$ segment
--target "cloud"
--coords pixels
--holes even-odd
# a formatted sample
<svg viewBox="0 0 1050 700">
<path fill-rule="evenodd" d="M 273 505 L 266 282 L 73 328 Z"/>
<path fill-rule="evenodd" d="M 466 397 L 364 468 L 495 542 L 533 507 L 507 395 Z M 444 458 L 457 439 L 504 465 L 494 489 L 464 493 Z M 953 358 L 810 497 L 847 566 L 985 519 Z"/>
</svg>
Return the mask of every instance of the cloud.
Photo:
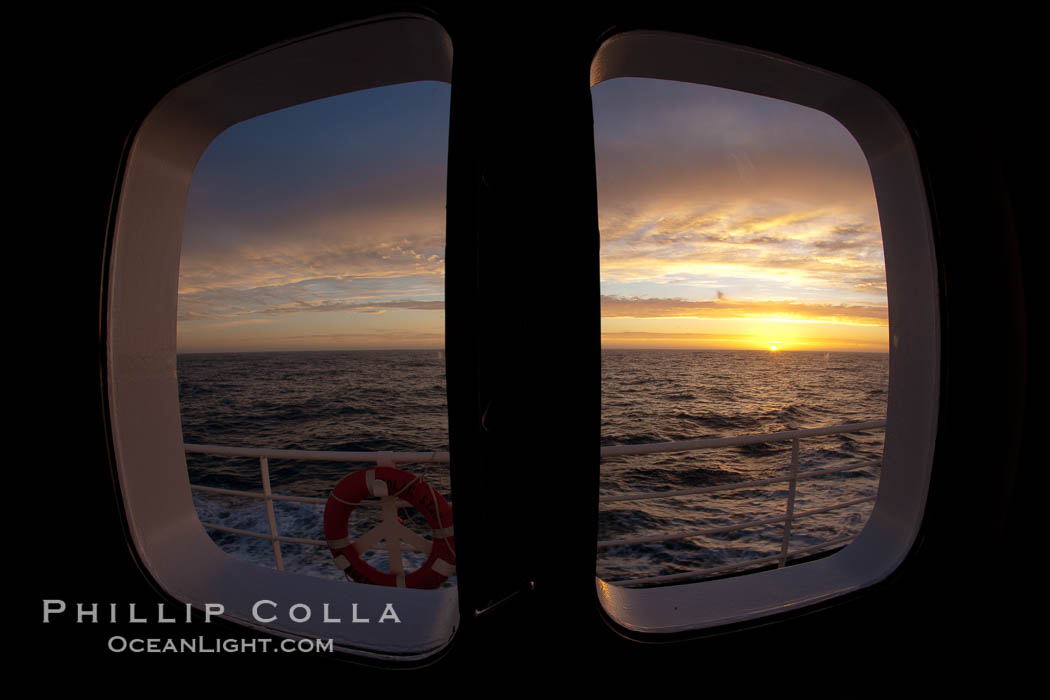
<svg viewBox="0 0 1050 700">
<path fill-rule="evenodd" d="M 832 203 L 851 208 L 866 207 L 875 200 L 867 161 L 855 139 L 839 122 L 823 112 L 778 100 L 709 86 L 653 80 L 625 78 L 603 82 L 592 90 L 595 118 L 595 145 L 600 201 L 626 204 L 658 202 L 664 204 L 687 201 L 727 202 L 745 197 L 753 200 L 788 199 L 808 206 Z"/>
<path fill-rule="evenodd" d="M 634 206 L 601 214 L 601 280 L 607 292 L 610 285 L 645 282 L 663 284 L 716 280 L 731 277 L 778 285 L 784 290 L 800 286 L 824 289 L 825 297 L 845 291 L 874 298 L 885 295 L 885 271 L 880 228 L 873 212 L 853 212 L 830 208 L 798 208 L 793 202 L 752 202 L 680 205 L 676 209 Z M 729 289 L 739 296 L 739 289 Z"/>
<path fill-rule="evenodd" d="M 694 301 L 677 298 L 645 298 L 605 295 L 601 296 L 601 316 L 608 318 L 642 318 L 687 317 L 705 319 L 747 319 L 768 318 L 831 322 L 883 326 L 888 325 L 886 305 L 836 304 L 804 303 L 793 301 L 731 301 L 719 292 L 718 300 L 708 301 Z"/>
<path fill-rule="evenodd" d="M 390 320 L 379 316 L 394 311 L 438 311 L 443 310 L 445 201 L 449 92 L 446 84 L 429 82 L 359 91 L 282 110 L 237 124 L 221 134 L 205 151 L 191 181 L 182 240 L 178 310 L 180 323 L 205 322 L 210 329 L 266 319 L 300 327 L 308 323 L 294 314 L 349 312 L 376 317 L 375 324 Z"/>
<path fill-rule="evenodd" d="M 302 259 L 309 248 L 322 253 L 353 240 L 367 248 L 379 242 L 443 232 L 450 90 L 447 84 L 424 82 L 362 90 L 270 113 L 232 126 L 213 141 L 203 155 L 191 180 L 183 243 L 184 256 L 214 259 L 255 250 L 284 249 L 293 241 L 302 244 Z"/>
<path fill-rule="evenodd" d="M 179 352 L 224 352 L 249 350 L 258 351 L 270 351 L 367 349 L 414 348 L 440 348 L 444 346 L 444 334 L 440 332 L 400 329 L 378 331 L 287 334 L 276 330 L 272 333 L 247 336 L 240 334 L 196 334 L 180 331 L 179 342 Z"/>
<path fill-rule="evenodd" d="M 380 333 L 325 333 L 275 336 L 274 340 L 293 341 L 311 341 L 320 340 L 341 342 L 348 341 L 371 343 L 378 343 L 393 342 L 400 343 L 418 341 L 425 341 L 429 343 L 443 343 L 445 334 L 432 332 L 403 330 L 401 331 L 387 331 Z"/>
<path fill-rule="evenodd" d="M 188 294 L 217 289 L 245 290 L 293 284 L 320 279 L 382 279 L 416 277 L 442 278 L 444 274 L 444 236 L 440 229 L 437 233 L 406 235 L 347 235 L 341 240 L 327 241 L 309 237 L 290 236 L 279 242 L 245 242 L 232 251 L 184 251 L 180 265 L 180 293 Z"/>
<path fill-rule="evenodd" d="M 776 100 L 712 87 L 655 80 L 626 78 L 604 82 L 593 90 L 599 213 L 601 280 L 604 293 L 629 295 L 646 287 L 644 296 L 660 297 L 653 286 L 704 288 L 713 284 L 731 297 L 828 299 L 875 302 L 886 296 L 880 220 L 868 163 L 855 140 L 843 126 L 825 113 Z"/>
<path fill-rule="evenodd" d="M 756 336 L 752 334 L 726 333 L 664 332 L 642 331 L 603 331 L 601 335 L 603 341 L 639 341 L 644 342 L 675 341 L 702 341 L 731 342 L 735 343 L 753 341 Z"/>
<path fill-rule="evenodd" d="M 767 348 L 770 342 L 768 334 L 749 333 L 655 332 L 651 331 L 603 331 L 601 335 L 602 347 L 607 348 L 636 348 L 643 347 L 696 349 L 711 348 Z M 878 337 L 796 337 L 782 344 L 782 349 L 798 350 L 884 352 L 888 350 L 887 339 Z"/>
<path fill-rule="evenodd" d="M 319 250 L 294 240 L 283 245 L 246 250 L 241 255 L 184 257 L 180 271 L 179 321 L 227 319 L 247 315 L 272 317 L 289 313 L 340 311 L 379 313 L 392 309 L 443 310 L 444 279 L 443 236 L 415 239 L 404 237 L 372 242 L 349 241 L 344 245 Z"/>
<path fill-rule="evenodd" d="M 274 318 L 285 314 L 342 311 L 378 314 L 394 309 L 424 311 L 444 311 L 445 305 L 443 300 L 397 300 L 364 302 L 360 301 L 330 300 L 310 301 L 272 294 L 273 290 L 252 290 L 247 294 L 229 290 L 219 290 L 204 300 L 188 295 L 186 300 L 180 299 L 178 321 L 221 320 L 247 316 Z"/>
<path fill-rule="evenodd" d="M 405 309 L 429 311 L 444 311 L 445 305 L 443 301 L 427 301 L 404 300 L 375 303 L 329 303 L 310 305 L 305 310 L 314 311 L 343 311 L 384 312 L 391 309 Z"/>
</svg>

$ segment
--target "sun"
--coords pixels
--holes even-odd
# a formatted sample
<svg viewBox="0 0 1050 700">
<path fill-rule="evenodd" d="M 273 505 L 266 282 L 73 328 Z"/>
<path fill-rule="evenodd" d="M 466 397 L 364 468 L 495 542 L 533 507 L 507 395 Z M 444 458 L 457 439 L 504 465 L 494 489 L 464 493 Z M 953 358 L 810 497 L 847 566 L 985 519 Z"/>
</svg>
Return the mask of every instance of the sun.
<svg viewBox="0 0 1050 700">
<path fill-rule="evenodd" d="M 771 345 L 770 344 L 769 349 L 772 352 L 776 352 L 777 350 L 777 346 L 775 345 Z"/>
</svg>

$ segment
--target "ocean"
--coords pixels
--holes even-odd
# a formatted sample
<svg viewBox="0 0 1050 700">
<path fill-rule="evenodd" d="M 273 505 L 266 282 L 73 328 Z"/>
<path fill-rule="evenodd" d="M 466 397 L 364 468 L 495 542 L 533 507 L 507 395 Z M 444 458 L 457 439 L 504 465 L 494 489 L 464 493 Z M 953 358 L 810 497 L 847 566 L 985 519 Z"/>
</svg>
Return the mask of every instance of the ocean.
<svg viewBox="0 0 1050 700">
<path fill-rule="evenodd" d="M 449 449 L 444 357 L 438 350 L 181 354 L 177 360 L 183 435 L 186 443 L 284 449 L 347 451 L 441 451 Z M 693 350 L 607 350 L 602 353 L 602 409 L 600 443 L 604 446 L 744 435 L 884 419 L 889 366 L 887 354 Z M 786 475 L 790 464 L 790 441 L 700 451 L 601 458 L 601 494 L 702 487 Z M 711 528 L 784 515 L 788 487 L 780 483 L 737 490 L 653 500 L 599 504 L 599 541 Z M 599 548 L 596 575 L 611 582 L 670 575 L 745 562 L 780 552 L 783 524 L 770 524 L 722 534 Z M 273 493 L 325 499 L 341 477 L 365 464 L 270 459 L 269 465 Z M 794 508 L 798 512 L 876 494 L 880 469 L 871 467 L 799 481 Z M 800 463 L 806 469 L 882 458 L 883 430 L 804 439 L 800 445 Z M 187 464 L 192 484 L 261 492 L 259 460 L 188 453 Z M 860 532 L 873 505 L 865 503 L 800 519 L 792 527 L 792 550 Z M 267 533 L 267 517 L 263 501 L 193 492 L 200 520 L 245 530 Z M 280 535 L 323 540 L 322 504 L 275 502 L 275 513 Z M 345 578 L 324 546 L 281 543 L 284 570 L 329 579 Z M 268 540 L 209 529 L 212 539 L 231 556 L 272 569 L 275 560 Z M 424 477 L 454 505 L 447 464 L 399 465 Z M 376 509 L 357 509 L 351 523 L 352 537 L 373 526 Z M 401 512 L 407 526 L 427 533 L 425 521 L 411 508 Z M 385 551 L 372 551 L 364 559 L 381 570 L 387 568 Z M 422 563 L 422 554 L 405 554 L 408 571 Z"/>
</svg>

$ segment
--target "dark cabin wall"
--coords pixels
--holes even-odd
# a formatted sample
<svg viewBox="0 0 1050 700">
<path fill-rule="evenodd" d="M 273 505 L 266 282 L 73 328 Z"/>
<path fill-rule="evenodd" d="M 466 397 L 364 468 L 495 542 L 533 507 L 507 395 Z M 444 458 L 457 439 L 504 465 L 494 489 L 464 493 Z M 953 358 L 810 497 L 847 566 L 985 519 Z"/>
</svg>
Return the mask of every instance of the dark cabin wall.
<svg viewBox="0 0 1050 700">
<path fill-rule="evenodd" d="M 62 660 L 71 669 L 107 674 L 127 663 L 144 672 L 213 665 L 253 674 L 268 667 L 266 658 L 119 657 L 103 649 L 112 634 L 142 634 L 136 626 L 40 625 L 42 599 L 154 606 L 164 598 L 143 576 L 128 548 L 111 469 L 102 379 L 101 306 L 112 200 L 127 142 L 151 106 L 182 79 L 271 43 L 393 8 L 437 16 L 453 37 L 455 56 L 449 190 L 449 377 L 453 448 L 469 454 L 455 473 L 457 502 L 482 501 L 486 490 L 502 494 L 497 504 L 457 510 L 457 530 L 475 528 L 462 545 L 480 556 L 495 543 L 485 525 L 501 513 L 526 512 L 543 485 L 529 483 L 519 494 L 487 452 L 560 426 L 554 450 L 564 459 L 583 461 L 598 433 L 597 238 L 587 91 L 578 83 L 601 36 L 617 29 L 668 28 L 771 51 L 864 81 L 898 109 L 914 136 L 927 180 L 941 268 L 944 343 L 942 415 L 926 522 L 914 554 L 890 581 L 843 601 L 771 624 L 655 645 L 623 639 L 609 628 L 593 603 L 594 513 L 565 497 L 550 507 L 543 536 L 565 540 L 558 553 L 529 548 L 520 517 L 521 555 L 462 584 L 465 611 L 536 581 L 536 589 L 477 622 L 467 620 L 451 650 L 425 672 L 467 677 L 481 666 L 517 671 L 566 666 L 599 675 L 620 668 L 659 670 L 704 667 L 733 675 L 768 654 L 770 667 L 798 661 L 784 649 L 866 670 L 864 660 L 898 654 L 910 665 L 939 669 L 942 649 L 955 664 L 985 667 L 987 654 L 1007 654 L 1019 664 L 1025 653 L 1011 635 L 1034 601 L 1035 446 L 1030 424 L 1037 365 L 1032 344 L 1036 181 L 1041 128 L 1034 111 L 1033 31 L 1022 17 L 988 16 L 965 19 L 871 13 L 860 26 L 839 17 L 651 10 L 646 4 L 567 11 L 533 4 L 480 10 L 439 2 L 426 6 L 368 2 L 340 12 L 287 11 L 282 16 L 180 15 L 147 22 L 135 15 L 83 11 L 43 26 L 22 54 L 29 73 L 28 135 L 12 134 L 28 157 L 16 174 L 30 198 L 12 203 L 20 211 L 14 251 L 22 322 L 9 341 L 27 346 L 29 385 L 16 389 L 13 469 L 30 535 L 31 589 L 16 606 L 35 642 L 26 655 Z M 539 241 L 564 252 L 545 261 L 554 282 L 530 299 L 505 282 L 523 264 L 516 242 L 541 218 L 528 205 L 556 207 L 588 237 Z M 541 327 L 568 349 L 556 362 L 510 341 Z M 371 677 L 372 672 L 320 656 L 285 662 L 306 673 L 348 669 Z M 567 495 L 594 493 L 597 470 L 578 470 L 562 480 Z M 235 627 L 195 624 L 178 629 L 185 636 L 244 637 Z M 558 300 L 564 305 L 555 319 L 540 312 L 495 322 L 497 307 L 547 309 Z M 489 432 L 479 433 L 478 418 L 487 407 Z M 550 395 L 566 396 L 550 411 Z"/>
</svg>

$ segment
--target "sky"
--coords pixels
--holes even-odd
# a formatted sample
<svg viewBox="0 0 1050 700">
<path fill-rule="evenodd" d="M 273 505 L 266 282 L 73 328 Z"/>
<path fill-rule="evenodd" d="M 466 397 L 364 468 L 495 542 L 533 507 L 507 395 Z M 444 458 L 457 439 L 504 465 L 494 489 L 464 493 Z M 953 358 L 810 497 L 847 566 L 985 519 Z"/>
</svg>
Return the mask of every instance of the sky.
<svg viewBox="0 0 1050 700">
<path fill-rule="evenodd" d="M 888 334 L 881 234 L 870 175 L 859 146 L 842 126 L 824 113 L 783 102 L 723 89 L 668 81 L 620 78 L 593 88 L 599 205 L 602 347 L 886 351 Z M 178 344 L 179 352 L 408 348 L 441 348 L 444 341 L 444 213 L 450 87 L 445 83 L 423 82 L 367 90 L 293 107 L 237 124 L 220 134 L 204 153 L 191 181 L 180 266 Z"/>
<path fill-rule="evenodd" d="M 445 196 L 450 87 L 447 83 L 421 82 L 366 90 L 296 106 L 236 124 L 219 135 L 208 147 L 191 178 L 180 265 L 177 339 L 179 352 L 299 350 L 380 348 L 441 348 L 444 343 L 444 272 Z"/>
<path fill-rule="evenodd" d="M 823 112 L 777 100 L 714 87 L 660 80 L 623 78 L 601 83 L 593 89 L 601 246 L 602 341 L 604 347 L 679 347 L 817 350 L 887 351 L 888 338 L 884 262 L 879 218 L 869 169 L 858 144 L 843 126 Z"/>
</svg>

